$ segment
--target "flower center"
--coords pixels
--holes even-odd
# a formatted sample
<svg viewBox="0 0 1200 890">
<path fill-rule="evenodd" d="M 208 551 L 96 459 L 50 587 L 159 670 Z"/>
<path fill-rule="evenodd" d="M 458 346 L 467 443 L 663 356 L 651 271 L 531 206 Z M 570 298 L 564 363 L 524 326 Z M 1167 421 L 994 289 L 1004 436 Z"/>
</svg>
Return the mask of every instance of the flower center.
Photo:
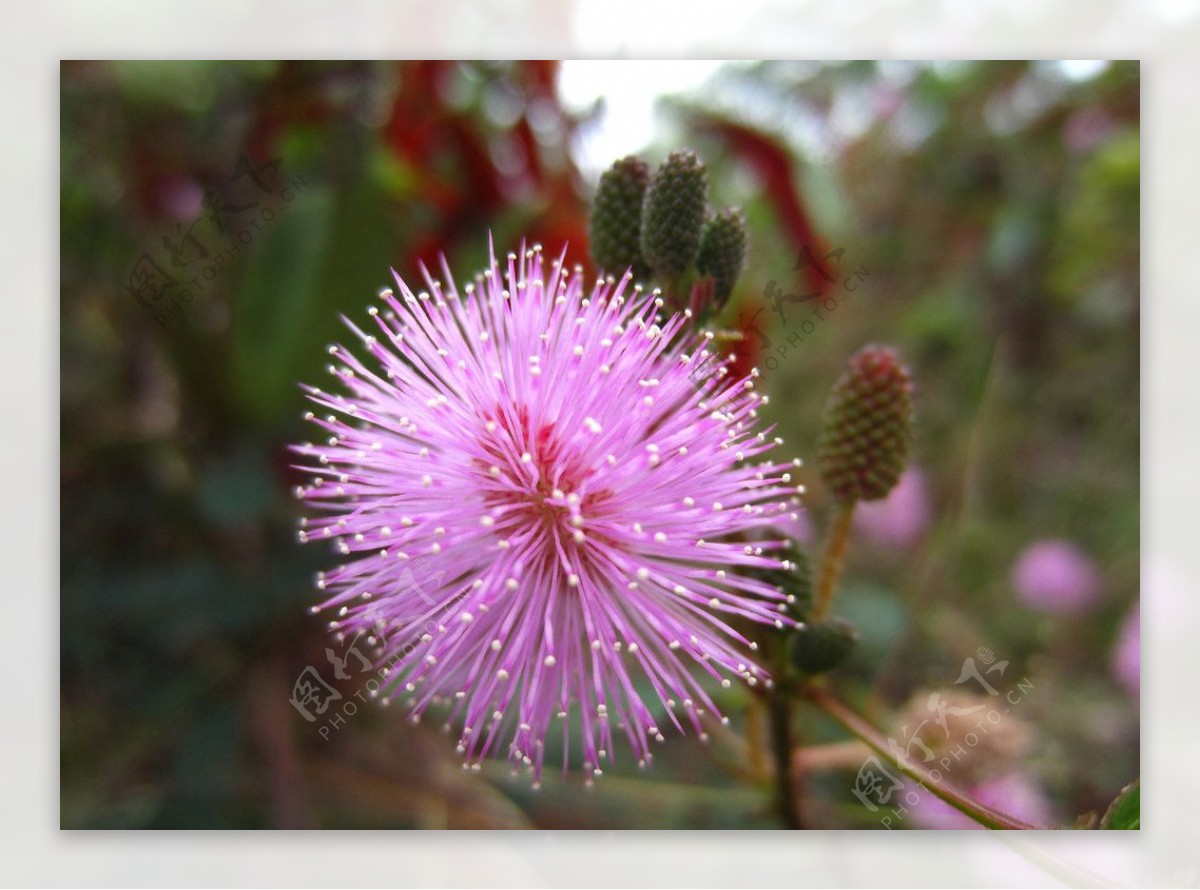
<svg viewBox="0 0 1200 890">
<path fill-rule="evenodd" d="M 547 556 L 558 553 L 571 541 L 581 545 L 587 541 L 587 524 L 604 514 L 604 505 L 611 499 L 611 491 L 588 492 L 585 485 L 594 472 L 584 459 L 562 443 L 553 422 L 531 427 L 526 409 L 514 412 L 498 412 L 487 420 L 487 432 L 480 441 L 492 462 L 483 468 L 486 475 L 483 491 L 485 508 L 493 519 L 495 532 L 515 544 L 519 542 L 543 548 Z"/>
</svg>

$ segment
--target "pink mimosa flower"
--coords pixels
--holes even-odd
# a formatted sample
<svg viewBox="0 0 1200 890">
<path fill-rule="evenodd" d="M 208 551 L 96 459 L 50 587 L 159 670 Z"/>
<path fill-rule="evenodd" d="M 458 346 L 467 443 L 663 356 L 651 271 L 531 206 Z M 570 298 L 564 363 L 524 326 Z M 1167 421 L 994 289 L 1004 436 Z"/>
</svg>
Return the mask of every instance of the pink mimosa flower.
<svg viewBox="0 0 1200 890">
<path fill-rule="evenodd" d="M 1085 611 L 1095 604 L 1100 586 L 1100 575 L 1095 563 L 1075 545 L 1069 541 L 1045 540 L 1030 545 L 1021 553 L 1012 570 L 1012 583 L 1022 601 L 1034 609 L 1057 614 L 1073 614 Z"/>
<path fill-rule="evenodd" d="M 443 262 L 444 283 L 425 273 L 426 290 L 416 294 L 397 276 L 398 293 L 385 291 L 369 332 L 348 324 L 374 359 L 370 367 L 340 346 L 330 348 L 343 396 L 309 387 L 309 397 L 329 415 L 310 418 L 322 429 L 321 444 L 296 446 L 314 479 L 298 492 L 320 515 L 302 523 L 301 540 L 329 539 L 349 560 L 319 577 L 335 632 L 378 646 L 378 663 L 391 667 L 381 695 L 406 700 L 415 719 L 436 704 L 460 730 L 459 749 L 470 767 L 497 752 L 541 775 L 546 731 L 555 724 L 566 740 L 577 725 L 582 741 L 582 768 L 590 778 L 612 754 L 614 736 L 623 732 L 641 762 L 669 724 L 699 732 L 704 711 L 718 715 L 710 683 L 770 682 L 751 654 L 743 619 L 783 627 L 784 594 L 746 570 L 781 567 L 781 544 L 766 530 L 795 508 L 792 463 L 759 462 L 780 441 L 757 429 L 755 379 L 734 380 L 683 315 L 661 318 L 662 300 L 610 279 L 585 292 L 582 275 L 532 249 L 498 262 L 459 292 Z"/>
</svg>

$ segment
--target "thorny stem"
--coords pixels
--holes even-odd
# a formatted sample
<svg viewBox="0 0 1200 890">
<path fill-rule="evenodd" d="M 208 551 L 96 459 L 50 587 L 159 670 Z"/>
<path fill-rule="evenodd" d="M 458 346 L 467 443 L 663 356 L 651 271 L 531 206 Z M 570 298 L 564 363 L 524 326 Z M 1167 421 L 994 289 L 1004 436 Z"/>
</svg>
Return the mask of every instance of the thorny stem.
<svg viewBox="0 0 1200 890">
<path fill-rule="evenodd" d="M 825 712 L 908 777 L 945 802 L 984 827 L 995 830 L 1029 830 L 1037 827 L 979 803 L 961 792 L 933 778 L 923 767 L 901 760 L 894 755 L 880 732 L 826 691 L 810 684 L 799 690 L 800 694 Z"/>
<path fill-rule="evenodd" d="M 839 506 L 830 533 L 819 571 L 814 605 L 810 619 L 817 622 L 828 614 L 842 569 L 851 534 L 853 515 L 856 501 L 850 501 Z"/>
</svg>

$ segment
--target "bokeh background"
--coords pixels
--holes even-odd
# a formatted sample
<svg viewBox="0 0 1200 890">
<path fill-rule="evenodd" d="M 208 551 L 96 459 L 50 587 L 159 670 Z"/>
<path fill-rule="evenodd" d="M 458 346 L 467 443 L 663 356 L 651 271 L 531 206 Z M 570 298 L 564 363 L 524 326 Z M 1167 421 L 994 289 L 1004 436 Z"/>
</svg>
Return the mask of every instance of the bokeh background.
<svg viewBox="0 0 1200 890">
<path fill-rule="evenodd" d="M 744 206 L 752 229 L 750 264 L 722 321 L 735 330 L 754 318 L 761 332 L 745 339 L 739 361 L 764 367 L 773 420 L 796 455 L 813 456 L 823 399 L 850 353 L 869 341 L 895 344 L 916 376 L 919 418 L 913 470 L 890 500 L 862 514 L 836 611 L 855 621 L 864 641 L 834 688 L 897 738 L 921 720 L 928 694 L 963 695 L 961 664 L 985 647 L 1033 686 L 986 745 L 973 746 L 956 782 L 1041 824 L 1073 826 L 1138 775 L 1139 377 L 1139 73 L 1137 63 L 738 63 L 688 68 L 620 63 L 67 62 L 61 68 L 61 824 L 65 827 L 777 827 L 763 714 L 740 693 L 727 700 L 733 727 L 708 743 L 672 738 L 645 773 L 623 758 L 588 792 L 578 776 L 550 776 L 537 794 L 499 762 L 467 774 L 432 720 L 412 727 L 400 713 L 362 705 L 338 727 L 307 722 L 288 701 L 304 667 L 328 668 L 322 619 L 309 615 L 313 574 L 336 555 L 297 543 L 286 443 L 305 437 L 298 381 L 322 382 L 326 344 L 343 337 L 338 313 L 359 317 L 393 267 L 405 274 L 443 250 L 464 277 L 484 262 L 487 231 L 505 248 L 527 237 L 586 264 L 586 205 L 600 168 L 633 150 L 654 162 L 684 144 L 708 161 L 712 203 Z M 813 710 L 797 712 L 806 818 L 813 827 L 879 828 L 879 820 L 850 793 L 865 754 Z M 796 536 L 820 544 L 829 505 L 818 479 L 805 467 L 810 497 Z M 768 290 L 799 296 L 818 291 L 839 303 L 808 331 L 805 303 L 771 304 Z M 942 827 L 948 814 L 922 805 L 895 827 Z M 634 106 L 654 109 L 653 127 L 622 119 Z M 334 683 L 349 701 L 359 687 L 353 680 Z M 794 268 L 805 248 L 822 263 Z"/>
</svg>

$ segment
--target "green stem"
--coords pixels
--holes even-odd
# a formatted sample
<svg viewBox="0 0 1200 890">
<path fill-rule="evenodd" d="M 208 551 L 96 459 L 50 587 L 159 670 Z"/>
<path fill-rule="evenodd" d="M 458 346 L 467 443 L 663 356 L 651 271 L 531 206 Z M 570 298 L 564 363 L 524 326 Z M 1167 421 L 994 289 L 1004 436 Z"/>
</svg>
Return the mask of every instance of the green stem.
<svg viewBox="0 0 1200 890">
<path fill-rule="evenodd" d="M 856 501 L 850 501 L 839 505 L 830 533 L 818 575 L 814 606 L 811 613 L 811 620 L 818 621 L 825 617 L 829 612 L 841 573 L 849 543 L 852 527 L 852 522 Z"/>
<path fill-rule="evenodd" d="M 865 720 L 823 689 L 810 685 L 799 691 L 803 696 L 830 716 L 912 780 L 916 781 L 933 794 L 984 827 L 995 830 L 1029 830 L 1037 827 L 979 803 L 961 792 L 939 781 L 935 781 L 928 771 L 919 766 L 899 760 L 891 751 L 884 736 Z"/>
<path fill-rule="evenodd" d="M 799 773 L 794 764 L 793 751 L 799 744 L 793 721 L 793 702 L 786 689 L 776 686 L 767 698 L 768 718 L 770 723 L 771 745 L 775 763 L 776 804 L 779 816 L 787 829 L 802 829 L 806 827 L 800 801 L 801 793 L 798 787 Z M 781 636 L 774 636 L 767 641 L 769 654 L 778 679 L 788 675 L 787 639 Z"/>
<path fill-rule="evenodd" d="M 779 815 L 787 829 L 804 829 L 804 826 L 796 794 L 792 753 L 795 743 L 792 726 L 791 702 L 786 696 L 779 693 L 772 695 L 768 703 L 773 752 L 775 761 L 776 796 Z"/>
</svg>

